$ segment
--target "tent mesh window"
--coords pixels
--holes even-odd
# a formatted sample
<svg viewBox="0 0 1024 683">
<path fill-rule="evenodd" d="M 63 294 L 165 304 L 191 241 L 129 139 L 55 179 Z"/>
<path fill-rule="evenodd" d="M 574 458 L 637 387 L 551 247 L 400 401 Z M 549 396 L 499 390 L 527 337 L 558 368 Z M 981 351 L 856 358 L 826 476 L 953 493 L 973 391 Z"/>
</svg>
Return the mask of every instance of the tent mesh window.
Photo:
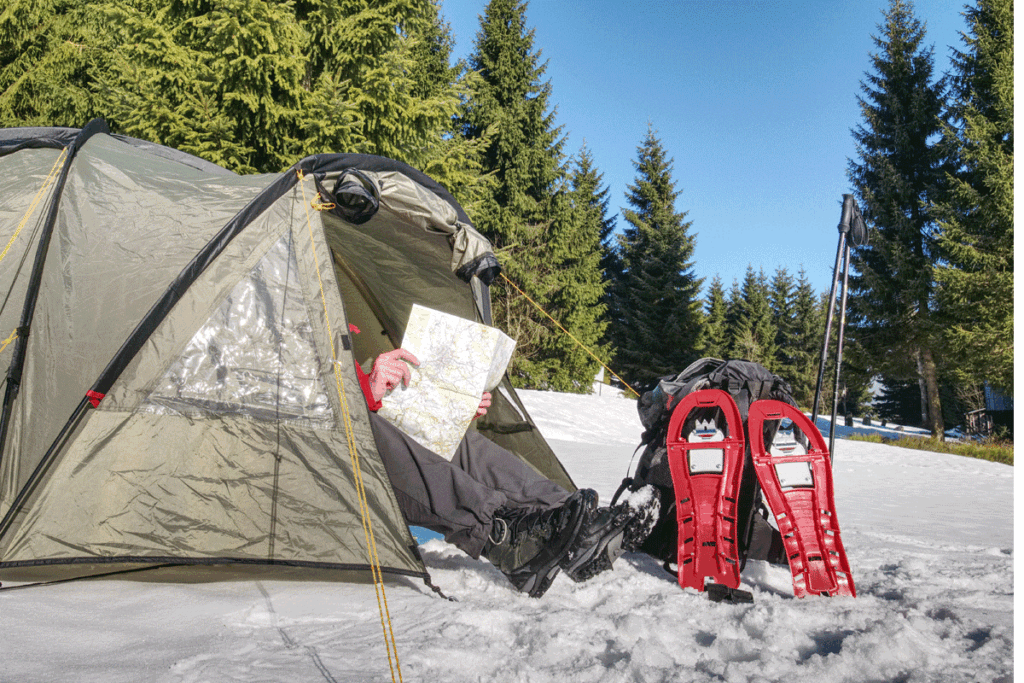
<svg viewBox="0 0 1024 683">
<path fill-rule="evenodd" d="M 181 355 L 170 366 L 142 407 L 146 412 L 177 413 L 192 416 L 237 415 L 272 421 L 296 421 L 311 427 L 332 428 L 337 424 L 331 405 L 320 379 L 322 369 L 298 278 L 296 259 L 289 234 L 277 242 L 245 278 L 241 280 L 189 342 Z"/>
</svg>

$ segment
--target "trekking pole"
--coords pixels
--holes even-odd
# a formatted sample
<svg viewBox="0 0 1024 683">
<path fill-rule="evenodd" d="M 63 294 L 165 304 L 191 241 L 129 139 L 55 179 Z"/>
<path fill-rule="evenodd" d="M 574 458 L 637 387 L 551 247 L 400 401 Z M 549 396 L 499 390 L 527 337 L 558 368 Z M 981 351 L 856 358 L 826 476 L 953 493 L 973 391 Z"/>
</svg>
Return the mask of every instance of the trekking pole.
<svg viewBox="0 0 1024 683">
<path fill-rule="evenodd" d="M 840 233 L 826 318 L 824 337 L 819 362 L 819 368 L 812 411 L 812 423 L 816 425 L 823 381 L 826 364 L 840 271 L 843 270 L 843 288 L 840 307 L 840 321 L 837 336 L 837 350 L 829 440 L 829 454 L 833 454 L 836 416 L 838 407 L 838 398 L 848 290 L 848 277 L 851 246 L 860 246 L 868 243 L 868 233 L 861 214 L 852 194 L 844 194 L 841 218 L 838 227 Z"/>
<path fill-rule="evenodd" d="M 840 223 L 840 235 L 834 268 L 834 273 L 829 296 L 822 347 L 819 360 L 819 366 L 812 410 L 812 424 L 816 425 L 821 391 L 823 382 L 831 331 L 832 322 L 836 299 L 836 292 L 840 270 L 841 261 L 846 245 L 846 233 L 842 231 L 842 223 Z"/>
<path fill-rule="evenodd" d="M 837 334 L 837 343 L 832 406 L 829 436 L 829 449 L 830 457 L 834 450 L 835 432 L 839 395 L 840 379 L 845 328 L 848 287 L 848 279 L 850 255 L 850 246 L 849 241 L 845 241 L 843 275 L 843 283 Z"/>
</svg>

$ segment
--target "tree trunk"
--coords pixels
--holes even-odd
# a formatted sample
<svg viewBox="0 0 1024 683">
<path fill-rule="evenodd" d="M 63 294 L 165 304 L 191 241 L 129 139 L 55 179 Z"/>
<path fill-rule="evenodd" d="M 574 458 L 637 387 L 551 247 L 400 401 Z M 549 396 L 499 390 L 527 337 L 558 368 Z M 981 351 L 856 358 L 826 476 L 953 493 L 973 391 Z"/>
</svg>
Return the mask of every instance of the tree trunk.
<svg viewBox="0 0 1024 683">
<path fill-rule="evenodd" d="M 929 418 L 928 425 L 933 437 L 944 440 L 944 422 L 942 413 L 936 364 L 930 347 L 926 346 L 921 349 L 923 376 L 926 386 Z"/>
<path fill-rule="evenodd" d="M 921 351 L 919 347 L 916 353 L 916 358 L 918 377 L 918 381 L 920 396 L 920 427 L 930 427 L 928 406 L 929 406 L 924 367 Z"/>
</svg>

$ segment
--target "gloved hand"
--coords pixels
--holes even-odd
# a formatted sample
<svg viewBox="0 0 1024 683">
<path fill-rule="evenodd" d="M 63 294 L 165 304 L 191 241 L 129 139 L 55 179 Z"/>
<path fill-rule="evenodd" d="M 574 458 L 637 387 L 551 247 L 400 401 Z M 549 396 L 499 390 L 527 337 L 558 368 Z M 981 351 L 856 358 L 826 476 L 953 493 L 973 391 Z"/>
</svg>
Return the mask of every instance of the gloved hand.
<svg viewBox="0 0 1024 683">
<path fill-rule="evenodd" d="M 400 348 L 380 355 L 375 359 L 373 367 L 368 376 L 370 384 L 371 393 L 375 401 L 379 401 L 401 381 L 403 385 L 408 386 L 411 376 L 411 369 L 407 361 L 413 365 L 420 365 L 418 360 L 412 353 Z"/>
<path fill-rule="evenodd" d="M 482 396 L 481 402 L 473 419 L 479 418 L 487 413 L 487 408 L 491 406 L 492 402 L 492 395 L 488 392 L 484 392 Z"/>
</svg>

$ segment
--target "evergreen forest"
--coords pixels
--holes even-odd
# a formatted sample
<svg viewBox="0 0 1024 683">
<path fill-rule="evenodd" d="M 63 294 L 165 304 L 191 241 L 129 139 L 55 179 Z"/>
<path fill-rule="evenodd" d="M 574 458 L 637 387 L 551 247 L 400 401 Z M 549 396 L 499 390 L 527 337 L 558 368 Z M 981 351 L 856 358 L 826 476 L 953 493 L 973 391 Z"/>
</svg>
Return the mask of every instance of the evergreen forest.
<svg viewBox="0 0 1024 683">
<path fill-rule="evenodd" d="M 698 278 L 693 268 L 697 231 L 673 175 L 675 160 L 652 122 L 635 147 L 634 178 L 623 197 L 612 197 L 588 145 L 568 149 L 568 135 L 556 122 L 557 101 L 523 0 L 489 0 L 468 59 L 454 60 L 454 37 L 436 0 L 9 0 L 0 11 L 0 126 L 80 126 L 96 116 L 106 119 L 112 131 L 177 148 L 239 173 L 277 172 L 310 153 L 337 152 L 374 153 L 411 164 L 447 186 L 497 251 L 504 273 L 491 288 L 495 323 L 519 342 L 509 373 L 515 386 L 588 393 L 603 362 L 627 385 L 638 390 L 704 356 L 755 360 L 789 381 L 802 408 L 811 407 L 829 293 L 814 290 L 804 271 L 748 269 L 741 282 Z M 849 124 L 858 149 L 846 172 L 871 233 L 871 244 L 854 252 L 842 396 L 844 412 L 870 411 L 870 385 L 880 381 L 888 393 L 875 407 L 885 417 L 926 425 L 938 436 L 977 404 L 978 388 L 985 383 L 1013 395 L 1013 1 L 972 0 L 950 73 L 934 73 L 934 52 L 909 0 L 887 0 L 858 98 L 862 118 Z M 537 310 L 538 306 L 563 325 L 569 336 Z"/>
</svg>

